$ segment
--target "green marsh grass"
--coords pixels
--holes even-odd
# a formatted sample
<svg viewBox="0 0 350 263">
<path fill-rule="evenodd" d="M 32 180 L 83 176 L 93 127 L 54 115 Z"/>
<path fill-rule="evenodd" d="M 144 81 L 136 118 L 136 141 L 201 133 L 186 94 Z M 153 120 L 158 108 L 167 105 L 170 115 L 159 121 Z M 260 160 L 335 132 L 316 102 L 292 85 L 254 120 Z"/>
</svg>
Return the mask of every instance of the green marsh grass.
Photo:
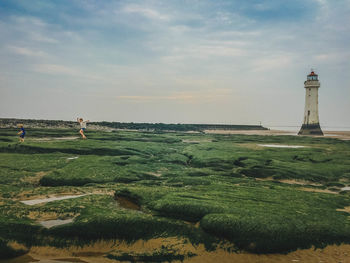
<svg viewBox="0 0 350 263">
<path fill-rule="evenodd" d="M 350 142 L 335 139 L 289 136 L 219 135 L 117 131 L 118 132 L 87 131 L 88 140 L 74 139 L 63 139 L 67 137 L 78 136 L 77 129 L 28 129 L 26 142 L 19 144 L 15 129 L 0 129 L 0 248 L 6 250 L 8 241 L 14 240 L 27 246 L 45 244 L 60 246 L 74 242 L 88 243 L 100 239 L 119 239 L 131 242 L 141 239 L 176 236 L 187 239 L 194 243 L 202 243 L 211 249 L 223 240 L 231 242 L 238 248 L 258 253 L 287 252 L 298 248 L 323 247 L 329 244 L 350 243 L 349 213 L 340 210 L 350 205 L 350 193 L 339 189 L 350 185 Z M 52 213 L 63 219 L 74 215 L 73 223 L 45 229 L 38 224 L 36 219 L 28 215 Z M 18 200 L 66 194 L 92 193 L 87 196 L 31 206 L 24 205 Z M 140 206 L 140 211 L 124 209 L 117 205 L 117 196 L 128 198 Z M 306 148 L 293 149 L 261 147 L 257 144 L 277 144 L 302 145 Z M 330 193 L 314 192 L 323 190 L 334 191 Z"/>
</svg>

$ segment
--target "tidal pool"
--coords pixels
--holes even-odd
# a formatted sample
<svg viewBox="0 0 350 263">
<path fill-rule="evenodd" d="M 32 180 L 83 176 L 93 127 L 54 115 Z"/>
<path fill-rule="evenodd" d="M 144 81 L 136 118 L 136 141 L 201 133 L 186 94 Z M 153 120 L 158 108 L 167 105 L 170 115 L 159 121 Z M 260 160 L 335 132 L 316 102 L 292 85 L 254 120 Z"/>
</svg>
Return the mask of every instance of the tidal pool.
<svg viewBox="0 0 350 263">
<path fill-rule="evenodd" d="M 294 145 L 283 145 L 267 144 L 258 144 L 258 146 L 265 147 L 280 148 L 303 148 L 306 146 Z"/>
<path fill-rule="evenodd" d="M 67 219 L 65 220 L 58 219 L 54 220 L 40 221 L 39 220 L 39 224 L 40 224 L 46 228 L 50 228 L 55 226 L 67 224 L 73 222 L 73 219 Z"/>
<path fill-rule="evenodd" d="M 137 204 L 131 200 L 125 197 L 117 197 L 116 200 L 119 206 L 126 209 L 135 210 L 140 211 L 141 209 L 141 207 Z"/>
<path fill-rule="evenodd" d="M 72 160 L 80 158 L 77 156 L 73 157 L 70 157 L 66 159 L 68 160 Z"/>
</svg>

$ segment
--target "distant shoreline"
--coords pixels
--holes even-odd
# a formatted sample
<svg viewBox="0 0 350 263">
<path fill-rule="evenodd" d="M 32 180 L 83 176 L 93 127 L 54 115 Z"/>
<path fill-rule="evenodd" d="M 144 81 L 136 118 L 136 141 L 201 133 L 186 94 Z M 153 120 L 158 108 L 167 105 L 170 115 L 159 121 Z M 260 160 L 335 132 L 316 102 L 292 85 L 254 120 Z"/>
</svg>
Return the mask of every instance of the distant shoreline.
<svg viewBox="0 0 350 263">
<path fill-rule="evenodd" d="M 244 125 L 222 124 L 175 124 L 155 123 L 113 122 L 101 121 L 99 122 L 91 122 L 89 126 L 93 129 L 119 129 L 136 130 L 159 131 L 193 131 L 202 132 L 205 130 L 269 130 L 261 125 Z M 22 123 L 29 128 L 49 128 L 53 127 L 58 128 L 76 128 L 78 124 L 74 121 L 52 120 L 21 119 L 11 118 L 0 118 L 0 128 L 16 128 L 18 123 Z"/>
<path fill-rule="evenodd" d="M 89 123 L 89 130 L 114 131 L 122 130 L 127 131 L 148 131 L 175 132 L 179 131 L 186 132 L 195 132 L 213 134 L 234 134 L 257 135 L 287 135 L 296 136 L 299 130 L 300 129 L 284 129 L 284 127 L 278 127 L 278 129 L 269 128 L 258 125 L 244 125 L 222 124 L 174 124 L 154 123 L 110 122 L 103 121 L 99 122 L 93 122 Z M 74 121 L 52 120 L 23 119 L 9 118 L 0 118 L 0 128 L 17 128 L 17 124 L 22 123 L 28 128 L 46 128 L 53 129 L 51 128 L 74 129 L 79 128 L 77 123 Z M 319 137 L 336 138 L 346 140 L 350 140 L 350 130 L 328 130 L 323 128 L 324 136 Z"/>
</svg>

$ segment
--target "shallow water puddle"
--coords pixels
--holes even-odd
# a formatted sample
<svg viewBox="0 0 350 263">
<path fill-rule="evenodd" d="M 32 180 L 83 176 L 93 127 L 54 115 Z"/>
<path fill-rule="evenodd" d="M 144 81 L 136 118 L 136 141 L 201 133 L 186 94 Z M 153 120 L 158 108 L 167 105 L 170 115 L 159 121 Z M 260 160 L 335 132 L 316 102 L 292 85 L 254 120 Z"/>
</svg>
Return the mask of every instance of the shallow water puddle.
<svg viewBox="0 0 350 263">
<path fill-rule="evenodd" d="M 77 156 L 73 157 L 70 157 L 66 159 L 68 160 L 72 160 L 80 158 Z"/>
<path fill-rule="evenodd" d="M 212 140 L 197 140 L 183 139 L 182 142 L 185 143 L 190 143 L 195 144 L 207 142 L 212 142 Z"/>
<path fill-rule="evenodd" d="M 73 221 L 73 219 L 67 219 L 65 220 L 57 219 L 55 220 L 39 221 L 40 224 L 46 228 L 50 228 L 55 226 L 62 225 L 70 223 L 74 222 Z"/>
<path fill-rule="evenodd" d="M 73 136 L 68 136 L 66 137 L 49 137 L 35 138 L 31 140 L 36 141 L 45 141 L 60 140 L 74 140 L 79 139 L 79 137 Z"/>
<path fill-rule="evenodd" d="M 326 189 L 309 188 L 306 187 L 302 187 L 297 189 L 300 190 L 308 192 L 323 193 L 334 194 L 338 194 L 338 192 L 333 191 Z"/>
<path fill-rule="evenodd" d="M 156 177 L 160 177 L 162 175 L 159 171 L 157 172 L 150 172 L 146 173 Z"/>
<path fill-rule="evenodd" d="M 283 145 L 267 144 L 258 144 L 258 146 L 264 147 L 279 148 L 303 148 L 306 146 L 294 145 Z"/>
<path fill-rule="evenodd" d="M 53 197 L 40 199 L 27 200 L 21 201 L 20 202 L 25 204 L 28 205 L 35 205 L 37 204 L 51 202 L 60 200 L 71 199 L 80 197 L 85 196 L 90 194 L 83 194 L 81 195 L 69 195 L 57 197 Z"/>
</svg>

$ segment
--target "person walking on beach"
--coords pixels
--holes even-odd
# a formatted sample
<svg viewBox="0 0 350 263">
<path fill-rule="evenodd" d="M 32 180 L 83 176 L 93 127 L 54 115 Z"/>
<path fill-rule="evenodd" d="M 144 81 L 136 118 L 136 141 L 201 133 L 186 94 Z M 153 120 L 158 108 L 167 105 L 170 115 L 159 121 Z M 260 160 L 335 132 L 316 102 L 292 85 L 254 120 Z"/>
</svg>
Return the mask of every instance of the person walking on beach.
<svg viewBox="0 0 350 263">
<path fill-rule="evenodd" d="M 83 118 L 77 118 L 77 120 L 80 125 L 80 129 L 79 133 L 81 134 L 83 139 L 87 139 L 87 138 L 84 134 L 84 132 L 87 126 L 87 122 L 89 122 L 89 120 L 85 121 L 83 121 Z"/>
<path fill-rule="evenodd" d="M 26 132 L 24 128 L 24 125 L 23 124 L 19 124 L 18 126 L 20 129 L 20 131 L 16 134 L 21 135 L 18 137 L 20 137 L 19 141 L 22 142 L 24 142 L 24 139 Z"/>
</svg>

